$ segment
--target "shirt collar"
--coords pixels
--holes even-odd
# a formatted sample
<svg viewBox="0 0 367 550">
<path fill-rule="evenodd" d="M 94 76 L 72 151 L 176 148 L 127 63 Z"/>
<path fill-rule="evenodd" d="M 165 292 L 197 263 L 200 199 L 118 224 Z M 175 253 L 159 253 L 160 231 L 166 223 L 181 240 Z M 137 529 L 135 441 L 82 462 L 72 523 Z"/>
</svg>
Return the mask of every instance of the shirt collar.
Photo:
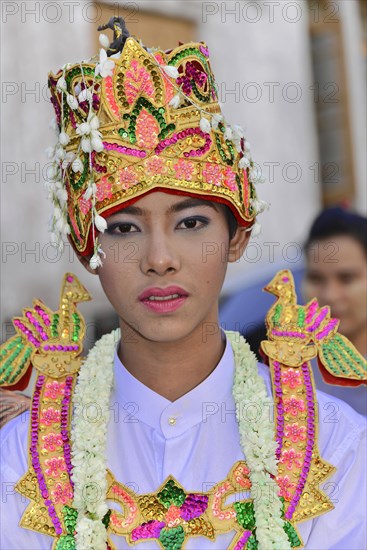
<svg viewBox="0 0 367 550">
<path fill-rule="evenodd" d="M 226 343 L 223 355 L 213 372 L 201 383 L 185 395 L 173 402 L 170 401 L 149 388 L 133 376 L 123 365 L 115 350 L 114 363 L 114 389 L 112 398 L 115 406 L 116 403 L 126 411 L 132 411 L 133 418 L 130 417 L 130 421 L 143 422 L 162 434 L 166 439 L 178 436 L 195 425 L 206 421 L 207 417 L 225 402 L 231 399 L 234 373 L 234 356 L 230 342 L 224 332 Z"/>
</svg>

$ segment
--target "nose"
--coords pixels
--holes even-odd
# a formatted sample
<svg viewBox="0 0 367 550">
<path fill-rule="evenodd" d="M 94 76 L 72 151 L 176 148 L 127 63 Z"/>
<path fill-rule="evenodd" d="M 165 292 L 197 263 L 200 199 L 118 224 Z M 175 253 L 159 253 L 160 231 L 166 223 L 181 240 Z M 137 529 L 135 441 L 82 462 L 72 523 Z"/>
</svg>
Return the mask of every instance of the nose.
<svg viewBox="0 0 367 550">
<path fill-rule="evenodd" d="M 144 274 L 153 274 L 162 276 L 168 273 L 172 273 L 178 271 L 180 268 L 179 252 L 170 238 L 161 230 L 157 229 L 152 231 L 146 242 L 146 248 L 141 259 L 141 269 Z"/>
</svg>

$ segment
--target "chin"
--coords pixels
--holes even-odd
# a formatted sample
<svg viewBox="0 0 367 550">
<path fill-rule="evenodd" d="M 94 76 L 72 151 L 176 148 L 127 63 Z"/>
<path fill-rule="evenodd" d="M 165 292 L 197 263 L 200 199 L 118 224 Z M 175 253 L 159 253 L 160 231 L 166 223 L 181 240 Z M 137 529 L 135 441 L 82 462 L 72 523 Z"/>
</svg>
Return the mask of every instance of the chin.
<svg viewBox="0 0 367 550">
<path fill-rule="evenodd" d="M 196 327 L 192 322 L 192 320 L 185 320 L 179 319 L 175 320 L 172 318 L 167 317 L 155 320 L 153 323 L 150 319 L 148 322 L 144 321 L 141 323 L 131 323 L 133 324 L 126 323 L 130 328 L 142 338 L 146 340 L 158 343 L 170 343 L 179 341 L 186 338 L 194 331 Z M 137 329 L 133 327 L 138 327 L 142 327 Z"/>
</svg>

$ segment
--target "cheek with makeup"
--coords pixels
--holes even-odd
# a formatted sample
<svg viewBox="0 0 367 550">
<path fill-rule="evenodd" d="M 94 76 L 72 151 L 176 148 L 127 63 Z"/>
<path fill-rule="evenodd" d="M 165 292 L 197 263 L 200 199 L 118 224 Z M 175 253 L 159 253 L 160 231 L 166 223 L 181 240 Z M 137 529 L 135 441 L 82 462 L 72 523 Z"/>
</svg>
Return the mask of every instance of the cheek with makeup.
<svg viewBox="0 0 367 550">
<path fill-rule="evenodd" d="M 173 341 L 187 337 L 195 330 L 203 332 L 218 323 L 218 299 L 226 273 L 229 242 L 228 227 L 223 209 L 211 203 L 178 197 L 164 193 L 157 192 L 145 196 L 134 204 L 136 211 L 130 209 L 122 210 L 107 219 L 107 230 L 99 239 L 106 256 L 98 273 L 106 295 L 119 316 L 121 330 L 126 333 L 133 331 L 137 336 L 157 341 Z"/>
</svg>

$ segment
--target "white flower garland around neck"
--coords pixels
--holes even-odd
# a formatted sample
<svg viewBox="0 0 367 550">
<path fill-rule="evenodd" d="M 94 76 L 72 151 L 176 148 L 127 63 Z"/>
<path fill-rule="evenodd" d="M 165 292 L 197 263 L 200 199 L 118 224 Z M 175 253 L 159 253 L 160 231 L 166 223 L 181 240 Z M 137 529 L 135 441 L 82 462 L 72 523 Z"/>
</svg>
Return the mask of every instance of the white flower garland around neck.
<svg viewBox="0 0 367 550">
<path fill-rule="evenodd" d="M 74 412 L 71 431 L 74 492 L 74 500 L 73 505 L 78 512 L 76 528 L 76 550 L 106 550 L 107 530 L 102 521 L 109 508 L 106 501 L 107 483 L 106 475 L 107 461 L 106 450 L 110 399 L 113 383 L 114 356 L 116 345 L 121 335 L 118 329 L 101 338 L 89 353 L 80 370 L 73 398 Z M 274 425 L 271 419 L 273 401 L 267 394 L 264 380 L 258 373 L 257 360 L 243 337 L 237 332 L 225 331 L 234 352 L 236 366 L 233 390 L 242 448 L 250 472 L 256 525 L 256 536 L 260 550 L 287 550 L 291 548 L 284 526 L 281 500 L 277 498 L 278 488 L 273 476 L 277 475 L 277 465 L 275 457 L 276 443 L 274 437 Z M 255 403 L 261 407 L 261 414 L 254 419 L 245 418 L 243 412 Z"/>
</svg>

